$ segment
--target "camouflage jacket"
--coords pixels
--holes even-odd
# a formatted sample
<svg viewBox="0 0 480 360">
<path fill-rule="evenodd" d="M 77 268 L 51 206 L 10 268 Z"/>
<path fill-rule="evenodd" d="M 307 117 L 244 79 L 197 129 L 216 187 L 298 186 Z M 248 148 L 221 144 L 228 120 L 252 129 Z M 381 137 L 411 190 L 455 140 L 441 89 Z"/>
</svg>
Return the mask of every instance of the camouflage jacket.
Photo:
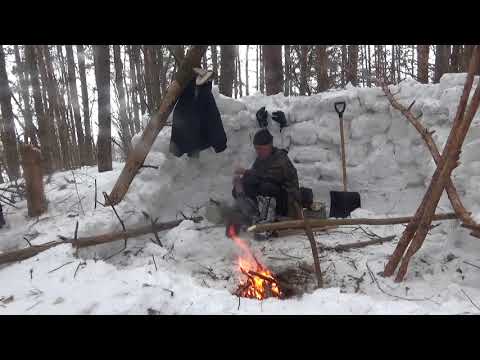
<svg viewBox="0 0 480 360">
<path fill-rule="evenodd" d="M 297 208 L 294 201 L 301 202 L 301 197 L 300 193 L 298 177 L 296 169 L 288 157 L 286 150 L 280 149 L 274 147 L 271 155 L 268 159 L 262 160 L 257 158 L 252 166 L 252 168 L 248 170 L 249 173 L 256 176 L 262 180 L 268 181 L 277 184 L 287 191 L 288 195 L 288 216 L 294 218 L 298 218 Z"/>
</svg>

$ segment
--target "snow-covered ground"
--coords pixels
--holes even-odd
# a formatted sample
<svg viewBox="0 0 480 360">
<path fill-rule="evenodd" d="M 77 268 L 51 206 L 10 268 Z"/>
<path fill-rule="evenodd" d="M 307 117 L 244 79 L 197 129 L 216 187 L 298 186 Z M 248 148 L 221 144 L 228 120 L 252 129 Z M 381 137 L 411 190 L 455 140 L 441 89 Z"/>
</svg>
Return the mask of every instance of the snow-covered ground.
<svg viewBox="0 0 480 360">
<path fill-rule="evenodd" d="M 402 233 L 404 225 L 384 226 L 344 227 L 315 236 L 318 242 L 327 246 L 369 240 L 363 230 L 382 236 L 398 235 L 394 241 L 341 253 L 326 251 L 320 255 L 327 287 L 284 300 L 272 299 L 260 301 L 236 297 L 232 294 L 239 282 L 236 260 L 239 250 L 225 234 L 225 228 L 205 220 L 199 224 L 184 220 L 177 228 L 159 233 L 163 248 L 153 243 L 150 234 L 129 240 L 127 250 L 102 261 L 122 249 L 123 241 L 82 249 L 77 253 L 68 245 L 57 246 L 30 259 L 0 267 L 0 314 L 375 314 L 442 314 L 479 313 L 471 301 L 480 305 L 480 269 L 470 264 L 480 266 L 480 241 L 472 237 L 455 221 L 445 221 L 431 231 L 423 247 L 413 258 L 405 282 L 398 284 L 379 275 Z M 180 213 L 204 216 L 210 199 L 230 202 L 232 170 L 237 165 L 249 166 L 255 157 L 250 141 L 257 128 L 255 113 L 262 105 L 269 111 L 284 110 L 291 125 L 280 134 L 277 123 L 269 125 L 277 146 L 287 148 L 298 170 L 301 184 L 313 188 L 316 199 L 329 203 L 329 190 L 341 190 L 341 176 L 338 119 L 333 103 L 344 99 L 348 105 L 344 115 L 347 144 L 347 170 L 349 190 L 361 192 L 362 208 L 353 213 L 353 217 L 376 217 L 413 215 L 435 169 L 432 159 L 419 135 L 403 116 L 391 107 L 379 88 L 365 89 L 348 86 L 346 90 L 327 92 L 309 97 L 294 97 L 253 95 L 237 101 L 215 94 L 228 137 L 228 149 L 218 155 L 212 150 L 201 152 L 200 159 L 176 158 L 168 153 L 170 127 L 162 130 L 145 162 L 160 169 L 144 168 L 135 178 L 124 200 L 116 208 L 127 228 L 145 224 L 144 211 L 161 222 L 181 217 Z M 76 219 L 79 221 L 78 237 L 120 230 L 121 226 L 111 208 L 94 207 L 94 181 L 97 180 L 99 200 L 103 191 L 110 192 L 124 164 L 114 163 L 114 171 L 99 174 L 95 167 L 54 174 L 45 187 L 50 209 L 38 219 L 27 219 L 26 201 L 18 203 L 19 210 L 4 206 L 8 226 L 0 230 L 0 252 L 27 246 L 26 237 L 34 245 L 56 240 L 58 235 L 73 237 Z M 423 113 L 423 123 L 435 132 L 434 137 L 441 148 L 447 138 L 466 74 L 446 74 L 438 85 L 424 85 L 407 80 L 391 90 L 405 106 L 416 100 L 412 110 L 416 114 Z M 304 235 L 294 235 L 258 243 L 245 233 L 244 238 L 267 266 L 276 273 L 313 264 L 309 243 Z M 477 152 L 480 144 L 480 115 L 476 115 L 461 156 L 462 165 L 454 172 L 454 182 L 467 208 L 480 220 L 480 158 Z M 448 200 L 444 195 L 436 212 L 451 212 Z"/>
</svg>

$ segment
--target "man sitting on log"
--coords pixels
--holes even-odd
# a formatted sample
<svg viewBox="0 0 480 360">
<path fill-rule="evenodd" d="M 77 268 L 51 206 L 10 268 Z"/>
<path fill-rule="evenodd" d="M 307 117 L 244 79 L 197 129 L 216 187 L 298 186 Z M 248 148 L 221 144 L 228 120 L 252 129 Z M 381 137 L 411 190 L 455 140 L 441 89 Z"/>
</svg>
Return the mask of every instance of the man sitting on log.
<svg viewBox="0 0 480 360">
<path fill-rule="evenodd" d="M 258 131 L 255 135 L 253 141 L 257 157 L 250 170 L 240 167 L 235 169 L 234 186 L 232 194 L 243 213 L 248 215 L 254 221 L 260 214 L 258 208 L 258 201 L 257 196 L 265 196 L 275 199 L 275 215 L 279 217 L 285 217 L 298 218 L 298 213 L 296 203 L 301 203 L 301 196 L 298 178 L 296 169 L 288 157 L 286 150 L 280 149 L 273 146 L 273 135 L 265 128 Z"/>
</svg>

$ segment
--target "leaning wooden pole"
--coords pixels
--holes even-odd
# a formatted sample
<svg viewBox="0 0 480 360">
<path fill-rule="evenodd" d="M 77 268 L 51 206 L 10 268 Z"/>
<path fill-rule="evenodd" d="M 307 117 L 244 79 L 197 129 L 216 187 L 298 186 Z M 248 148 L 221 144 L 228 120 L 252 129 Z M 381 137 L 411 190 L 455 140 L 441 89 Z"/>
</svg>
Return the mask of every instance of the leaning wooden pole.
<svg viewBox="0 0 480 360">
<path fill-rule="evenodd" d="M 198 45 L 191 48 L 186 55 L 174 79 L 168 88 L 160 104 L 159 110 L 154 114 L 144 130 L 139 141 L 129 155 L 122 171 L 109 196 L 110 201 L 106 206 L 118 204 L 124 197 L 131 183 L 138 172 L 150 150 L 156 138 L 166 123 L 169 116 L 172 111 L 177 100 L 194 75 L 192 68 L 199 67 L 203 55 L 207 48 L 205 45 Z"/>
<path fill-rule="evenodd" d="M 428 148 L 437 166 L 441 158 L 441 155 L 435 142 L 432 137 L 434 131 L 430 131 L 421 124 L 418 118 L 413 115 L 410 109 L 414 102 L 407 108 L 401 104 L 396 100 L 386 84 L 383 82 L 378 82 L 377 85 L 381 86 L 386 96 L 393 108 L 394 108 L 401 112 L 420 134 Z M 460 198 L 451 178 L 448 178 L 446 185 L 446 191 L 449 199 L 455 212 L 464 224 L 471 225 L 476 224 L 464 206 Z"/>
<path fill-rule="evenodd" d="M 395 281 L 402 281 L 406 273 L 409 261 L 422 245 L 431 224 L 433 215 L 447 182 L 450 177 L 452 172 L 459 164 L 459 158 L 462 146 L 469 128 L 480 104 L 480 86 L 477 87 L 473 96 L 470 104 L 466 110 L 474 75 L 480 66 L 480 48 L 476 45 L 470 64 L 469 71 L 462 96 L 461 97 L 454 122 L 436 170 L 432 177 L 429 187 L 414 217 L 405 230 L 394 252 L 386 266 L 384 272 L 384 276 L 391 276 L 401 261 L 400 268 Z"/>
</svg>

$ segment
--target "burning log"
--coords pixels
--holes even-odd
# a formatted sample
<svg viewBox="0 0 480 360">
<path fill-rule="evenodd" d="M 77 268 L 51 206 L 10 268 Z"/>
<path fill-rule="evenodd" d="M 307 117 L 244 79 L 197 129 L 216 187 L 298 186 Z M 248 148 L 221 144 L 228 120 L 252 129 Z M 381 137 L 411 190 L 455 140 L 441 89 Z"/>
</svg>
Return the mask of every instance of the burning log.
<svg viewBox="0 0 480 360">
<path fill-rule="evenodd" d="M 282 298 L 282 293 L 277 280 L 271 271 L 257 259 L 248 246 L 247 243 L 236 234 L 235 228 L 232 224 L 228 229 L 228 235 L 242 251 L 243 254 L 238 257 L 238 264 L 240 272 L 248 278 L 241 283 L 235 293 L 237 296 L 257 299 L 261 300 L 271 297 Z"/>
</svg>

